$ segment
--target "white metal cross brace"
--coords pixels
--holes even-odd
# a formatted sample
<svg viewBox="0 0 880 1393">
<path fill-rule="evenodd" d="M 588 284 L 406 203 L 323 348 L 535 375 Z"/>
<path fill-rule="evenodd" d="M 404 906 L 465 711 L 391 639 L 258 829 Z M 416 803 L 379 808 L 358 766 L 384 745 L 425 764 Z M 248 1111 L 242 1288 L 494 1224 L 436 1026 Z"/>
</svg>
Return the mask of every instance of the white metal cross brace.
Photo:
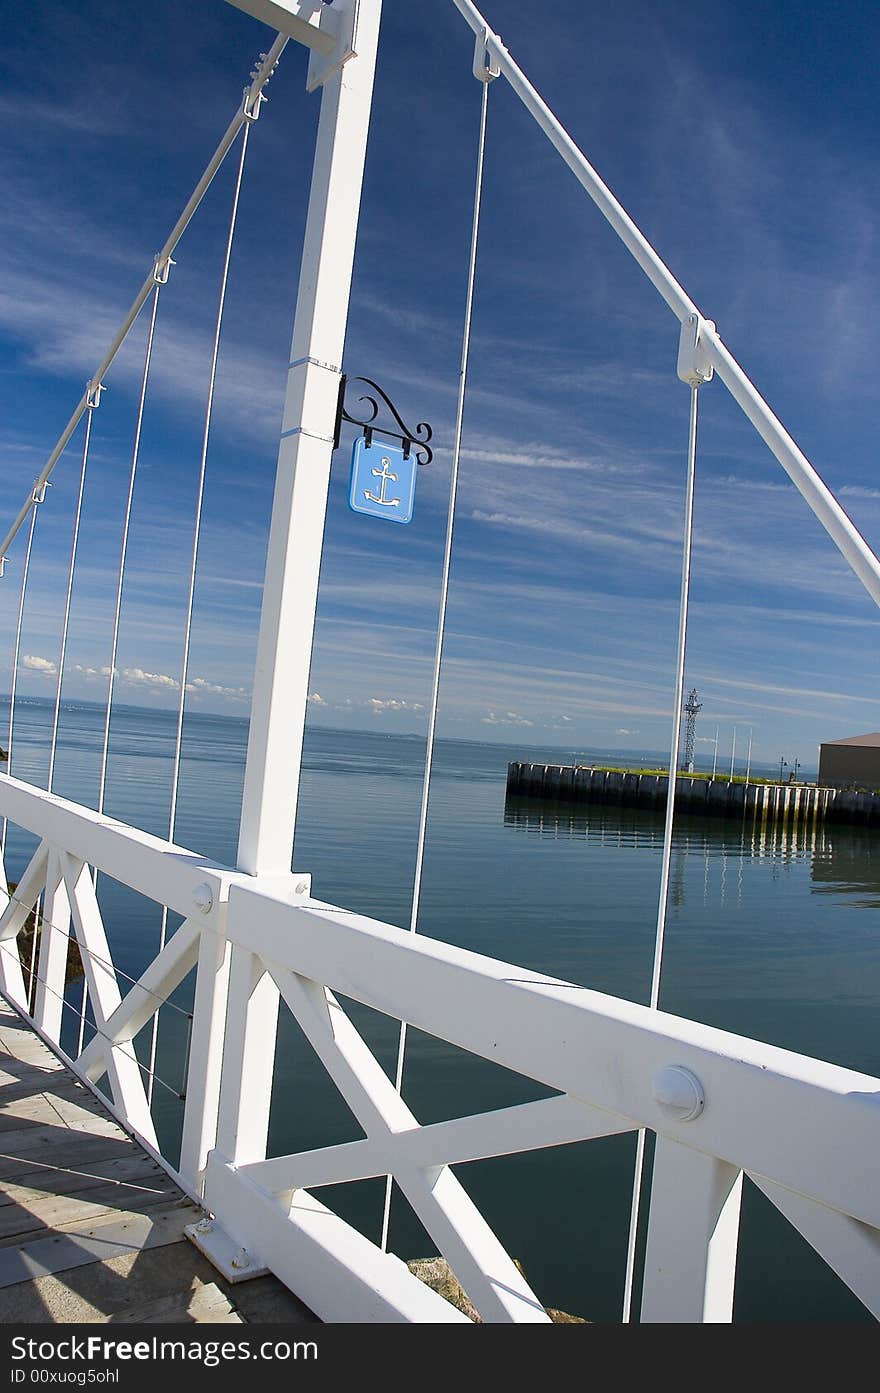
<svg viewBox="0 0 880 1393">
<path fill-rule="evenodd" d="M 411 1124 L 396 1132 L 385 1130 L 352 1142 L 338 1143 L 310 1151 L 279 1156 L 238 1167 L 240 1173 L 255 1181 L 289 1208 L 296 1191 L 380 1177 L 394 1171 L 398 1161 L 411 1168 L 450 1166 L 547 1147 L 553 1147 L 620 1134 L 636 1128 L 630 1120 L 596 1108 L 568 1095 L 557 1096 L 430 1124 Z"/>
<path fill-rule="evenodd" d="M 843 1280 L 876 1318 L 880 1319 L 880 1233 L 874 1228 L 806 1197 L 796 1191 L 753 1174 L 751 1179 L 826 1262 Z"/>
<path fill-rule="evenodd" d="M 114 1103 L 124 1114 L 130 1127 L 155 1151 L 159 1149 L 138 1061 L 134 1052 L 113 1043 L 107 1037 L 106 1027 L 109 1019 L 120 1005 L 121 997 L 103 922 L 88 864 L 62 850 L 58 855 L 83 966 L 96 1032 L 105 1039 L 105 1064 Z"/>
<path fill-rule="evenodd" d="M 287 1005 L 369 1140 L 393 1159 L 393 1173 L 413 1209 L 446 1258 L 483 1317 L 489 1321 L 547 1322 L 545 1311 L 504 1248 L 447 1165 L 415 1161 L 394 1146 L 398 1134 L 419 1129 L 417 1121 L 333 994 L 325 986 L 291 971 L 271 967 L 272 975 Z M 205 1200 L 212 1208 L 212 1185 L 218 1171 L 240 1163 L 239 1157 L 221 1150 L 228 1142 L 221 1120 L 217 1150 L 209 1159 Z M 279 1225 L 287 1222 L 293 1195 L 282 1193 L 277 1213 Z M 227 1211 L 216 1215 L 227 1232 L 235 1232 L 235 1216 Z M 266 1257 L 256 1244 L 256 1264 L 261 1267 Z M 250 1138 L 242 1138 L 248 1155 Z M 613 1122 L 607 1130 L 617 1130 Z"/>
</svg>

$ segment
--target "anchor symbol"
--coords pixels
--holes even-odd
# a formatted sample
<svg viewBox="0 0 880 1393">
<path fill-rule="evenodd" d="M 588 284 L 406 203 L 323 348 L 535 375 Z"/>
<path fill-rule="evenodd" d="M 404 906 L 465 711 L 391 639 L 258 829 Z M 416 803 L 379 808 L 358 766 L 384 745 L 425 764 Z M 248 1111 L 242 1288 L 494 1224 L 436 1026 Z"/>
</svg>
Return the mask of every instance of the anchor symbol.
<svg viewBox="0 0 880 1393">
<path fill-rule="evenodd" d="M 372 468 L 371 472 L 373 476 L 381 479 L 380 492 L 378 497 L 368 490 L 364 490 L 364 496 L 367 500 L 389 507 L 399 506 L 401 501 L 399 498 L 390 499 L 386 497 L 386 489 L 388 482 L 398 482 L 398 476 L 391 471 L 391 460 L 387 457 L 382 457 L 381 468 Z"/>
</svg>

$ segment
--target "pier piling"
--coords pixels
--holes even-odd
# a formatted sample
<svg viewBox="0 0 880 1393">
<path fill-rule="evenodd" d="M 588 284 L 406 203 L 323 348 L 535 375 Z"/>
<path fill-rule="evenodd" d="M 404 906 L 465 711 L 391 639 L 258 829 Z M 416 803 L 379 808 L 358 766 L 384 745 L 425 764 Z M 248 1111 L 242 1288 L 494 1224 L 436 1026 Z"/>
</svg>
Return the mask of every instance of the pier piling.
<svg viewBox="0 0 880 1393">
<path fill-rule="evenodd" d="M 683 812 L 732 817 L 749 817 L 755 820 L 825 821 L 880 826 L 880 794 L 800 784 L 772 784 L 701 778 L 679 773 L 676 784 L 676 809 Z M 668 775 L 603 769 L 590 766 L 511 762 L 508 767 L 507 795 L 556 801 L 636 806 L 657 810 L 666 807 Z"/>
</svg>

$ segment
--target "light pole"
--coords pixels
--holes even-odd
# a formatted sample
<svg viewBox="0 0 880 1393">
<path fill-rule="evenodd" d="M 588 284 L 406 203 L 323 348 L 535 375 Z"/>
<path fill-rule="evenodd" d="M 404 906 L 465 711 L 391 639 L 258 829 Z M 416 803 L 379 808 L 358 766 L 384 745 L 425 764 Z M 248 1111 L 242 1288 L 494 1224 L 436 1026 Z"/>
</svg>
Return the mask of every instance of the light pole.
<svg viewBox="0 0 880 1393">
<path fill-rule="evenodd" d="M 783 771 L 784 767 L 787 767 L 787 763 L 781 756 L 780 761 L 780 766 L 779 781 L 781 785 L 783 776 Z"/>
<path fill-rule="evenodd" d="M 747 756 L 747 760 L 746 783 L 748 784 L 750 777 L 751 758 L 752 748 L 753 729 L 750 725 L 749 730 L 749 739 Z"/>
<path fill-rule="evenodd" d="M 800 767 L 800 761 L 796 759 L 793 766 L 793 777 L 795 782 L 797 782 L 798 775 L 798 771 Z"/>
<path fill-rule="evenodd" d="M 733 781 L 736 741 L 736 732 L 737 728 L 734 724 L 733 731 L 733 736 L 730 773 L 730 780 Z"/>
<path fill-rule="evenodd" d="M 718 743 L 720 726 L 716 725 L 716 731 L 714 745 L 712 779 L 714 780 L 716 775 Z"/>
</svg>

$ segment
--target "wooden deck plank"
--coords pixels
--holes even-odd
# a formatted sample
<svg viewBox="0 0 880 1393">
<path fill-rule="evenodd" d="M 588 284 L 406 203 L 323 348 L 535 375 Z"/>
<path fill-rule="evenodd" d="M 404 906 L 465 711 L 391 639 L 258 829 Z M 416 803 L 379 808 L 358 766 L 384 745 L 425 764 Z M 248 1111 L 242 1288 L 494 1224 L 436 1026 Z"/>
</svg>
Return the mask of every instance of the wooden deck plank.
<svg viewBox="0 0 880 1393">
<path fill-rule="evenodd" d="M 62 1089 L 47 1089 L 44 1095 L 48 1100 L 56 1117 L 70 1128 L 89 1130 L 97 1121 L 115 1121 L 108 1109 L 84 1085 L 75 1083 L 70 1091 Z M 128 1136 L 120 1126 L 120 1134 Z"/>
<path fill-rule="evenodd" d="M 45 1068 L 40 1064 L 27 1064 L 21 1061 L 12 1060 L 0 1050 L 0 1058 L 4 1067 L 0 1067 L 0 1088 L 4 1100 L 19 1096 L 26 1091 L 40 1091 L 54 1080 L 55 1086 L 63 1086 L 59 1081 L 57 1071 Z"/>
<path fill-rule="evenodd" d="M 43 1194 L 75 1194 L 106 1183 L 129 1183 L 148 1180 L 165 1174 L 157 1163 L 135 1148 L 132 1154 L 85 1163 L 81 1168 L 62 1167 L 46 1162 L 40 1163 L 34 1158 L 21 1158 L 21 1170 L 6 1177 L 0 1190 L 0 1215 L 5 1206 L 11 1203 L 27 1203 L 28 1193 L 19 1195 L 19 1191 Z"/>
<path fill-rule="evenodd" d="M 129 1308 L 109 1318 L 110 1323 L 121 1321 L 134 1324 L 143 1323 L 175 1323 L 218 1322 L 243 1324 L 242 1317 L 234 1311 L 229 1300 L 215 1283 L 197 1283 L 188 1290 L 161 1296 L 138 1307 Z"/>
<path fill-rule="evenodd" d="M 93 1118 L 104 1118 L 108 1115 L 95 1098 L 80 1085 L 71 1080 L 70 1083 L 53 1088 L 50 1093 L 47 1084 L 42 1085 L 46 1091 L 36 1091 L 31 1087 L 30 1092 L 13 1098 L 7 1097 L 4 1089 L 0 1109 L 0 1139 L 4 1132 L 19 1130 L 27 1123 L 50 1125 L 57 1125 L 60 1121 L 66 1125 L 81 1128 L 90 1126 Z"/>
<path fill-rule="evenodd" d="M 141 1251 L 145 1248 L 182 1241 L 186 1225 L 197 1221 L 201 1212 L 192 1204 L 178 1201 L 166 1209 L 147 1214 L 113 1211 L 103 1214 L 84 1227 L 60 1228 L 49 1235 L 23 1244 L 15 1244 L 0 1248 L 0 1288 L 31 1279 L 102 1261 L 125 1253 Z"/>
<path fill-rule="evenodd" d="M 272 1276 L 231 1288 L 184 1237 L 184 1228 L 204 1216 L 163 1169 L 115 1120 L 100 1099 L 71 1074 L 21 1018 L 0 999 L 0 1318 L 3 1322 L 262 1323 L 279 1320 L 313 1323 L 315 1317 Z"/>
<path fill-rule="evenodd" d="M 49 1156 L 57 1167 L 73 1167 L 93 1161 L 113 1159 L 131 1155 L 133 1142 L 115 1126 L 96 1133 L 80 1132 L 60 1127 L 40 1128 L 0 1137 L 0 1185 L 8 1177 L 17 1174 L 25 1166 L 32 1165 Z"/>
<path fill-rule="evenodd" d="M 245 1323 L 314 1323 L 314 1316 L 272 1276 L 230 1286 L 222 1280 L 209 1263 L 190 1243 L 179 1243 L 126 1254 L 106 1261 L 25 1282 L 0 1291 L 5 1323 L 128 1322 L 167 1298 L 176 1298 L 181 1312 L 186 1312 L 201 1286 L 216 1284 Z M 169 1318 L 169 1323 L 191 1324 L 192 1314 Z M 195 1304 L 196 1318 L 200 1321 L 214 1319 Z"/>
<path fill-rule="evenodd" d="M 150 1185 L 120 1184 L 111 1183 L 88 1190 L 84 1194 L 40 1195 L 38 1191 L 30 1204 L 18 1202 L 0 1209 L 0 1249 L 23 1239 L 25 1235 L 49 1231 L 65 1231 L 70 1227 L 93 1222 L 96 1218 L 109 1213 L 129 1213 L 172 1202 L 180 1196 L 180 1191 L 166 1175 L 163 1181 L 153 1176 Z"/>
<path fill-rule="evenodd" d="M 37 1065 L 58 1072 L 64 1071 L 64 1064 L 59 1060 L 52 1062 L 54 1057 L 40 1039 L 35 1035 L 26 1033 L 26 1030 L 18 1027 L 11 1028 L 5 1024 L 0 1030 L 0 1046 L 11 1059 L 19 1062 Z"/>
</svg>

